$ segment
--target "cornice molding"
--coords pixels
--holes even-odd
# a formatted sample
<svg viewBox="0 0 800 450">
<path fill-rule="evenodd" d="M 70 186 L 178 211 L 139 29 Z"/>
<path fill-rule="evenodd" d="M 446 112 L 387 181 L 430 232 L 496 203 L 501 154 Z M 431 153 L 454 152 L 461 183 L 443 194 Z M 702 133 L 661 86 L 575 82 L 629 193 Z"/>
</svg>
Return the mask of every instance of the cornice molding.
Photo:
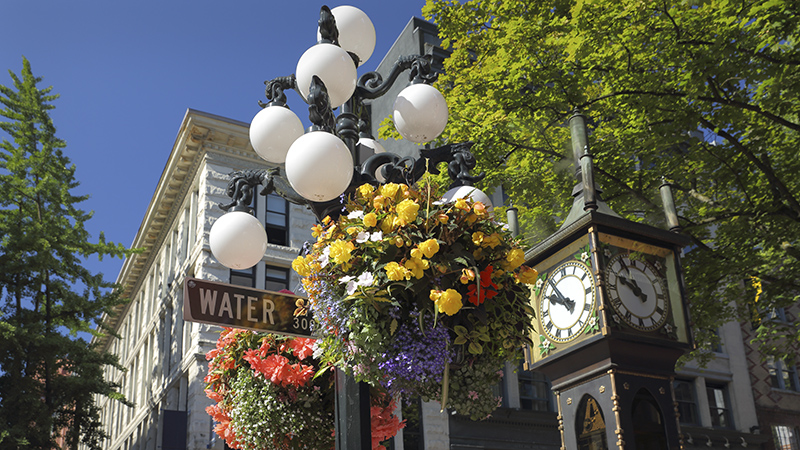
<svg viewBox="0 0 800 450">
<path fill-rule="evenodd" d="M 262 161 L 254 151 L 249 143 L 249 124 L 231 119 L 195 110 L 188 109 L 183 118 L 177 137 L 138 231 L 131 246 L 141 250 L 124 261 L 116 282 L 121 288 L 123 297 L 132 300 L 132 294 L 138 290 L 144 281 L 146 273 L 160 255 L 153 250 L 160 248 L 172 228 L 172 224 L 179 219 L 182 208 L 193 186 L 203 162 L 210 153 L 218 153 L 249 161 Z M 133 302 L 118 306 L 111 315 L 103 315 L 102 320 L 105 325 L 117 331 L 119 322 Z M 99 339 L 102 348 L 107 348 L 111 341 L 109 335 Z"/>
</svg>

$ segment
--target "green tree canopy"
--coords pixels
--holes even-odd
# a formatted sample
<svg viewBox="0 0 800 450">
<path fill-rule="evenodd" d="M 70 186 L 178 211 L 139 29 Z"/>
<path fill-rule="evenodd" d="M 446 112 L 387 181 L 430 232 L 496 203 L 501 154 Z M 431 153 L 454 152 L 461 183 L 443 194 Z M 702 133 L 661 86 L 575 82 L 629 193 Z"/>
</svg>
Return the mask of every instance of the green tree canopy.
<svg viewBox="0 0 800 450">
<path fill-rule="evenodd" d="M 684 259 L 696 337 L 703 345 L 715 340 L 711 331 L 730 318 L 757 323 L 762 352 L 779 357 L 796 355 L 800 338 L 800 326 L 768 319 L 770 311 L 792 305 L 800 299 L 800 143 L 800 48 L 800 3 L 788 0 L 647 0 L 464 1 L 428 0 L 423 12 L 437 24 L 445 47 L 452 51 L 439 82 L 452 112 L 445 138 L 451 141 L 473 140 L 480 169 L 488 172 L 484 187 L 501 186 L 521 210 L 521 220 L 531 244 L 552 233 L 568 213 L 574 181 L 567 119 L 577 107 L 590 118 L 589 145 L 595 157 L 595 177 L 612 209 L 630 219 L 664 223 L 657 195 L 662 175 L 675 185 L 681 225 L 695 243 Z"/>
<path fill-rule="evenodd" d="M 121 301 L 99 274 L 94 274 L 84 267 L 82 258 L 107 255 L 122 256 L 128 253 L 122 246 L 105 242 L 101 235 L 98 243 L 92 243 L 84 225 L 91 216 L 76 205 L 87 198 L 70 193 L 77 185 L 75 167 L 62 152 L 66 144 L 55 136 L 55 129 L 48 111 L 55 107 L 50 103 L 59 96 L 50 93 L 53 87 L 41 89 L 36 86 L 42 79 L 33 75 L 28 60 L 24 58 L 20 77 L 10 71 L 13 87 L 0 86 L 0 116 L 8 120 L 0 122 L 0 127 L 10 139 L 4 137 L 0 149 L 0 312 L 0 449 L 50 449 L 55 447 L 54 437 L 65 430 L 69 448 L 76 448 L 79 442 L 99 450 L 105 433 L 101 426 L 95 394 L 121 399 L 115 385 L 104 381 L 105 366 L 120 367 L 115 356 L 98 351 L 77 333 L 101 333 L 92 326 L 103 313 L 108 313 Z"/>
</svg>

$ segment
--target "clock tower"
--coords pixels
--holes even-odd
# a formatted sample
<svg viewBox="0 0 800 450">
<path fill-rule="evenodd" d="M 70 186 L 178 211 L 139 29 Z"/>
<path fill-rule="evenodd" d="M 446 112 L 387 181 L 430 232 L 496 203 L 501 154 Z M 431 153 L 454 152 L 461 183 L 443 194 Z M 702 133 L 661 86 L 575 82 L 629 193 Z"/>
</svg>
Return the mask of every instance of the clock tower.
<svg viewBox="0 0 800 450">
<path fill-rule="evenodd" d="M 681 448 L 679 425 L 672 389 L 675 361 L 693 345 L 686 305 L 684 282 L 680 265 L 680 252 L 689 239 L 680 234 L 674 205 L 668 184 L 660 187 L 670 231 L 624 219 L 612 211 L 599 196 L 593 181 L 591 156 L 588 151 L 585 117 L 577 113 L 570 118 L 573 152 L 576 159 L 578 184 L 573 192 L 574 203 L 569 215 L 558 231 L 526 253 L 527 263 L 538 270 L 539 278 L 533 289 L 532 301 L 536 312 L 532 338 L 534 344 L 527 352 L 527 365 L 544 373 L 551 379 L 558 406 L 562 448 L 570 450 L 676 450 Z"/>
</svg>

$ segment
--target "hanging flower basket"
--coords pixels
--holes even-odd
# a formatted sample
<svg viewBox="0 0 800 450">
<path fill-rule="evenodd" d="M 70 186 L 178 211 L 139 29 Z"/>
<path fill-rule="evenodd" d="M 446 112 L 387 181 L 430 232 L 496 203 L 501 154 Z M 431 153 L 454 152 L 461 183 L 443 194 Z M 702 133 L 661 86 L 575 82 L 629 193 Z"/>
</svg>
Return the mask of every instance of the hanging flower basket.
<svg viewBox="0 0 800 450">
<path fill-rule="evenodd" d="M 218 339 L 216 348 L 205 355 L 209 361 L 209 372 L 205 379 L 207 384 L 206 395 L 216 403 L 206 409 L 216 423 L 214 431 L 232 448 L 253 450 L 272 449 L 282 450 L 309 449 L 334 449 L 334 403 L 333 372 L 313 357 L 315 339 L 291 338 L 237 329 L 225 328 Z M 380 443 L 394 436 L 404 425 L 394 414 L 395 402 L 382 392 L 375 390 L 371 395 L 372 449 L 383 449 Z"/>
<path fill-rule="evenodd" d="M 441 202 L 430 186 L 418 190 L 402 184 L 387 184 L 377 188 L 367 185 L 360 186 L 338 220 L 326 219 L 312 231 L 318 241 L 292 264 L 301 277 L 317 323 L 315 332 L 320 338 L 321 360 L 345 370 L 359 380 L 387 389 L 390 394 L 420 395 L 425 399 L 438 399 L 442 405 L 474 419 L 484 419 L 499 405 L 491 390 L 501 378 L 504 362 L 519 360 L 523 344 L 529 342 L 529 329 L 533 312 L 529 305 L 529 290 L 525 284 L 536 281 L 536 271 L 523 265 L 524 253 L 501 223 L 496 222 L 484 203 L 461 199 L 449 203 Z"/>
</svg>

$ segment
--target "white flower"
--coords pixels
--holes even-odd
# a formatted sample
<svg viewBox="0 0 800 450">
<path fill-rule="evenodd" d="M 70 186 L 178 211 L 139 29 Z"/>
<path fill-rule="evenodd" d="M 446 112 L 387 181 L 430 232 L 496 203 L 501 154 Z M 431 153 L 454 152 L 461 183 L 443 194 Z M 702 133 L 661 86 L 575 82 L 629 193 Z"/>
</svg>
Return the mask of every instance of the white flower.
<svg viewBox="0 0 800 450">
<path fill-rule="evenodd" d="M 360 286 L 371 286 L 374 282 L 374 277 L 373 273 L 369 272 L 364 272 L 359 276 L 357 280 L 357 284 Z"/>
<path fill-rule="evenodd" d="M 357 234 L 355 239 L 357 243 L 363 243 L 370 239 L 370 233 L 369 233 L 365 231 L 361 231 Z"/>
<path fill-rule="evenodd" d="M 595 317 L 591 317 L 589 320 L 589 326 L 592 327 L 596 324 L 596 319 Z"/>
<path fill-rule="evenodd" d="M 320 264 L 321 268 L 322 268 L 326 267 L 329 262 L 329 260 L 330 246 L 326 246 L 323 250 L 319 258 L 318 257 L 318 261 Z"/>
<path fill-rule="evenodd" d="M 345 291 L 347 295 L 352 295 L 356 290 L 358 285 L 353 276 L 344 276 L 339 279 L 340 283 L 346 284 Z"/>
<path fill-rule="evenodd" d="M 347 218 L 352 220 L 363 219 L 364 215 L 365 215 L 363 211 L 362 210 L 358 210 L 352 212 L 348 214 Z"/>
<path fill-rule="evenodd" d="M 605 250 L 604 248 L 604 255 L 607 257 L 611 257 L 611 253 L 610 249 L 606 248 Z"/>
<path fill-rule="evenodd" d="M 370 239 L 371 241 L 376 242 L 380 241 L 383 239 L 383 235 L 382 231 L 378 231 L 371 234 Z"/>
<path fill-rule="evenodd" d="M 541 278 L 539 278 L 536 283 L 536 288 L 539 289 L 543 286 L 544 282 L 545 281 Z"/>
<path fill-rule="evenodd" d="M 589 253 L 585 252 L 582 252 L 581 256 L 581 260 L 582 262 L 586 262 L 589 258 L 590 257 Z"/>
</svg>

